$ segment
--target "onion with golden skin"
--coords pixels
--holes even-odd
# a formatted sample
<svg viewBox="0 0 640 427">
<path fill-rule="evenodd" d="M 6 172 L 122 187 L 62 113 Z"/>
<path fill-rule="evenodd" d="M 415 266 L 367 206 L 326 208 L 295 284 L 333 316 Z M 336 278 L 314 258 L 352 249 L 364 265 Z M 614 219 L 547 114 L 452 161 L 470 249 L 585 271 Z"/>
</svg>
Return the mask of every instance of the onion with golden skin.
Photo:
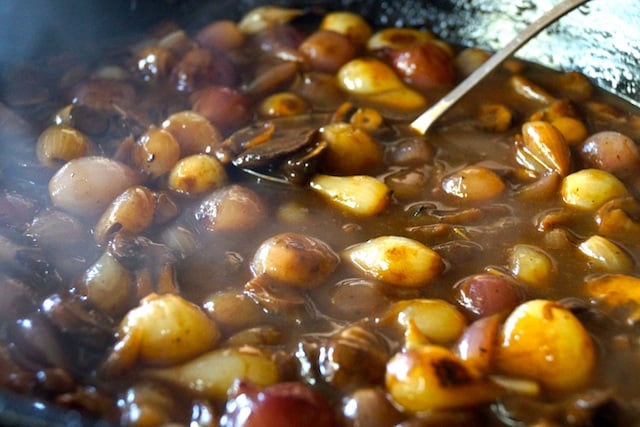
<svg viewBox="0 0 640 427">
<path fill-rule="evenodd" d="M 86 156 L 90 150 L 91 144 L 87 137 L 77 130 L 72 127 L 65 125 L 56 125 L 45 129 L 39 136 L 36 147 L 36 154 L 40 162 L 49 167 L 56 168 L 73 159 Z"/>
<path fill-rule="evenodd" d="M 261 101 L 258 109 L 261 116 L 269 118 L 293 116 L 301 114 L 309 110 L 309 105 L 303 98 L 296 94 L 291 92 L 279 92 L 271 95 Z"/>
<path fill-rule="evenodd" d="M 372 28 L 363 17 L 355 13 L 347 11 L 334 11 L 326 14 L 318 27 L 322 30 L 327 30 L 336 32 L 344 35 L 357 47 L 364 46 L 372 34 Z"/>
<path fill-rule="evenodd" d="M 604 274 L 590 279 L 585 282 L 585 287 L 587 295 L 594 299 L 596 303 L 603 306 L 608 310 L 613 311 L 628 307 L 628 314 L 624 321 L 631 325 L 635 325 L 640 319 L 640 278 L 625 274 Z"/>
<path fill-rule="evenodd" d="M 120 230 L 131 233 L 137 234 L 143 231 L 152 224 L 154 218 L 155 206 L 155 198 L 152 192 L 147 187 L 139 186 L 135 186 L 127 189 L 115 199 L 103 214 L 97 223 L 94 229 L 94 239 L 99 243 L 105 243 L 109 236 L 113 233 Z"/>
<path fill-rule="evenodd" d="M 537 246 L 518 244 L 510 249 L 508 257 L 509 268 L 515 277 L 534 289 L 544 289 L 549 287 L 553 282 L 558 273 L 556 264 L 551 256 Z"/>
<path fill-rule="evenodd" d="M 367 175 L 339 176 L 335 176 L 323 174 L 316 174 L 311 180 L 310 187 L 330 202 L 345 211 L 353 215 L 360 216 L 372 216 L 381 212 L 388 206 L 391 201 L 391 191 L 387 185 L 375 178 Z"/>
<path fill-rule="evenodd" d="M 374 33 L 367 41 L 367 49 L 373 51 L 381 49 L 389 49 L 400 50 L 405 49 L 431 41 L 435 39 L 434 35 L 430 32 L 409 28 L 385 28 Z"/>
<path fill-rule="evenodd" d="M 579 244 L 578 249 L 589 261 L 591 265 L 609 272 L 618 273 L 631 272 L 635 264 L 628 252 L 618 245 L 609 239 L 605 237 L 597 235 L 593 235 Z"/>
<path fill-rule="evenodd" d="M 132 427 L 146 427 L 160 425 L 168 423 L 172 420 L 170 413 L 175 404 L 173 396 L 168 387 L 155 382 L 147 381 L 142 381 L 135 384 L 128 388 L 119 402 L 119 404 L 123 410 L 121 421 Z"/>
<path fill-rule="evenodd" d="M 516 160 L 524 167 L 540 174 L 549 173 L 556 173 L 562 176 L 566 176 L 570 172 L 571 164 L 571 155 L 568 144 L 565 139 L 562 133 L 549 122 L 541 121 L 530 121 L 523 124 L 522 129 L 522 144 L 516 144 Z"/>
<path fill-rule="evenodd" d="M 329 143 L 323 154 L 322 167 L 325 172 L 334 175 L 355 175 L 378 169 L 382 165 L 383 155 L 383 149 L 382 145 L 372 138 L 369 133 L 352 125 L 345 123 L 332 123 L 325 126 L 321 130 L 321 137 Z"/>
<path fill-rule="evenodd" d="M 499 344 L 496 350 L 494 362 L 497 370 L 506 374 L 536 380 L 546 389 L 554 391 L 569 391 L 578 389 L 587 385 L 591 379 L 597 360 L 595 344 L 578 319 L 568 310 L 555 302 L 539 299 L 525 302 L 517 307 L 504 322 L 499 333 Z"/>
<path fill-rule="evenodd" d="M 134 165 L 141 171 L 147 174 L 152 178 L 156 178 L 166 173 L 171 169 L 181 156 L 180 146 L 171 133 L 161 128 L 151 127 L 147 132 L 140 137 L 132 149 L 131 157 Z"/>
<path fill-rule="evenodd" d="M 300 9 L 296 9 L 274 6 L 263 6 L 252 9 L 242 17 L 238 24 L 238 28 L 244 33 L 249 34 L 254 34 L 266 29 L 279 26 L 285 24 L 295 17 L 299 16 L 304 12 Z"/>
<path fill-rule="evenodd" d="M 118 341 L 110 358 L 120 359 L 119 362 L 125 366 L 130 365 L 138 360 L 157 365 L 165 365 L 179 363 L 189 360 L 214 348 L 220 337 L 218 326 L 197 306 L 178 295 L 169 293 L 163 294 L 152 293 L 144 298 L 137 307 L 129 311 L 121 322 L 117 333 Z"/>
<path fill-rule="evenodd" d="M 223 328 L 234 331 L 258 326 L 265 321 L 265 314 L 257 303 L 251 299 L 245 294 L 232 289 L 217 291 L 204 299 L 203 306 L 208 315 L 219 325 Z"/>
<path fill-rule="evenodd" d="M 226 183 L 228 179 L 224 167 L 215 157 L 205 154 L 195 154 L 181 159 L 174 165 L 169 174 L 168 179 L 168 187 L 175 192 L 185 195 L 197 195 L 212 190 L 221 186 Z"/>
<path fill-rule="evenodd" d="M 387 364 L 386 371 L 386 389 L 396 403 L 405 410 L 413 413 L 434 410 L 461 408 L 478 405 L 492 401 L 504 393 L 500 386 L 480 376 L 478 372 L 446 348 L 432 345 L 427 345 L 396 353 Z"/>
<path fill-rule="evenodd" d="M 444 269 L 444 263 L 440 255 L 418 241 L 400 236 L 381 236 L 362 243 L 357 244 L 346 249 L 342 252 L 341 256 L 365 275 L 374 279 L 381 280 L 394 286 L 413 288 L 427 286 L 439 276 Z"/>
<path fill-rule="evenodd" d="M 491 54 L 487 51 L 479 48 L 469 47 L 459 52 L 454 59 L 454 66 L 458 74 L 462 76 L 468 76 L 490 58 Z"/>
<path fill-rule="evenodd" d="M 563 179 L 560 190 L 563 201 L 567 205 L 582 210 L 596 210 L 606 202 L 613 199 L 626 196 L 628 192 L 624 184 L 612 174 L 606 171 L 599 169 L 582 169 L 567 176 Z"/>
<path fill-rule="evenodd" d="M 508 79 L 508 83 L 511 90 L 512 90 L 526 100 L 535 101 L 543 105 L 550 104 L 556 100 L 548 91 L 519 74 L 517 74 Z"/>
<path fill-rule="evenodd" d="M 580 120 L 574 117 L 562 116 L 552 120 L 551 123 L 554 127 L 558 129 L 565 139 L 568 144 L 573 147 L 583 142 L 588 135 L 588 131 L 586 125 Z"/>
<path fill-rule="evenodd" d="M 595 221 L 598 226 L 598 230 L 599 234 L 609 237 L 613 237 L 626 240 L 631 240 L 637 238 L 640 234 L 640 203 L 632 195 L 613 199 L 603 204 L 596 213 L 595 217 Z"/>
<path fill-rule="evenodd" d="M 421 334 L 427 342 L 440 345 L 446 345 L 450 344 L 460 337 L 467 325 L 467 321 L 464 315 L 453 305 L 441 299 L 412 299 L 395 302 L 387 312 L 380 317 L 380 323 L 383 325 L 390 322 L 405 331 L 405 336 L 410 327 L 415 327 L 417 333 Z"/>
<path fill-rule="evenodd" d="M 115 318 L 121 316 L 131 307 L 133 292 L 133 277 L 131 273 L 107 251 L 91 266 L 88 268 L 82 277 L 79 289 L 93 305 L 107 314 Z"/>
<path fill-rule="evenodd" d="M 205 353 L 182 364 L 161 368 L 147 369 L 142 372 L 143 376 L 176 384 L 200 395 L 215 399 L 224 399 L 236 380 L 245 380 L 257 385 L 264 386 L 275 384 L 280 379 L 280 375 L 277 364 L 270 355 L 262 353 L 250 347 L 241 348 L 222 348 Z"/>
<path fill-rule="evenodd" d="M 404 112 L 416 111 L 426 107 L 427 102 L 424 96 L 412 89 L 408 88 L 390 67 L 378 59 L 361 57 L 352 60 L 343 65 L 337 72 L 338 83 L 343 90 L 361 101 L 370 103 L 375 106 L 385 107 Z"/>
</svg>

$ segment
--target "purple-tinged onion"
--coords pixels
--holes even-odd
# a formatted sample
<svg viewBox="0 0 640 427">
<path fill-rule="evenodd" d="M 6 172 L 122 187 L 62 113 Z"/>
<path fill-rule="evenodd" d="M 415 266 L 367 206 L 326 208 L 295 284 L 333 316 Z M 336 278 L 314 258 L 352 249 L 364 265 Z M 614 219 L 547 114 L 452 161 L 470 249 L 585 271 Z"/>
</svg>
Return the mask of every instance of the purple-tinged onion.
<svg viewBox="0 0 640 427">
<path fill-rule="evenodd" d="M 236 394 L 227 403 L 226 412 L 221 419 L 220 427 L 297 427 L 301 426 L 312 427 L 334 427 L 336 423 L 331 410 L 324 398 L 304 384 L 295 382 L 284 382 L 260 390 L 246 383 L 240 383 L 236 388 Z"/>
<path fill-rule="evenodd" d="M 92 156 L 72 160 L 65 164 L 51 179 L 49 183 L 49 190 L 52 203 L 56 206 L 73 214 L 83 217 L 94 217 L 102 213 L 111 202 L 127 188 L 137 184 L 141 181 L 140 176 L 128 166 L 120 162 L 104 157 Z"/>
<path fill-rule="evenodd" d="M 469 315 L 476 318 L 487 316 L 504 311 L 510 311 L 524 300 L 524 295 L 522 290 L 517 283 L 503 276 L 491 274 L 478 274 L 466 278 L 459 282 L 455 285 L 456 299 L 459 305 L 465 309 Z"/>
<path fill-rule="evenodd" d="M 589 167 L 605 170 L 617 176 L 628 176 L 634 173 L 637 174 L 640 169 L 640 151 L 634 141 L 627 136 L 621 133 L 613 131 L 604 131 L 592 135 L 587 138 L 579 148 L 580 159 Z"/>
<path fill-rule="evenodd" d="M 488 372 L 491 366 L 492 358 L 495 352 L 498 329 L 502 320 L 502 315 L 495 314 L 490 316 L 481 318 L 470 324 L 465 330 L 454 347 L 455 354 L 463 360 L 471 365 L 480 372 Z"/>
</svg>

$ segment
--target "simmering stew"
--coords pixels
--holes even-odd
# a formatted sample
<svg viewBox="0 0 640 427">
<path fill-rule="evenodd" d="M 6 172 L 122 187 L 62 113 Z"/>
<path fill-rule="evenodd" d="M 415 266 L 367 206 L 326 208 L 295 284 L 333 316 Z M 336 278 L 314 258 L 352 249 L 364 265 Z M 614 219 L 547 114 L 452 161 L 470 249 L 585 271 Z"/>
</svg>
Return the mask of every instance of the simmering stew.
<svg viewBox="0 0 640 427">
<path fill-rule="evenodd" d="M 639 368 L 640 262 L 640 112 L 600 90 L 578 72 L 556 72 L 512 59 L 422 136 L 411 130 L 408 123 L 489 56 L 484 50 L 451 46 L 425 29 L 373 28 L 358 15 L 341 11 L 322 14 L 265 6 L 248 12 L 239 22 L 220 20 L 191 33 L 170 22 L 156 27 L 141 40 L 91 51 L 58 52 L 7 71 L 0 107 L 0 383 L 3 388 L 122 425 L 259 426 L 608 426 L 640 423 Z"/>
</svg>

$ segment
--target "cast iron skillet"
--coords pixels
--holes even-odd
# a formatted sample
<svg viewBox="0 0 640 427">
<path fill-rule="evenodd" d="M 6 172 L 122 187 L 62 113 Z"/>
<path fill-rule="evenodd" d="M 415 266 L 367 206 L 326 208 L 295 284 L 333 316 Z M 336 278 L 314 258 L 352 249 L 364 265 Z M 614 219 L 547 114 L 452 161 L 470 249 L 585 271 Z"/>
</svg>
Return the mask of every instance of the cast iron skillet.
<svg viewBox="0 0 640 427">
<path fill-rule="evenodd" d="M 364 15 L 375 25 L 428 27 L 444 39 L 455 44 L 497 49 L 504 45 L 520 30 L 559 0 L 287 0 L 123 0 L 101 1 L 71 0 L 3 0 L 0 4 L 0 65 L 22 58 L 41 54 L 48 50 L 80 43 L 89 43 L 96 38 L 114 38 L 143 32 L 153 24 L 169 17 L 176 20 L 187 29 L 201 27 L 215 17 L 239 18 L 244 12 L 259 5 L 274 4 L 324 9 L 349 9 Z M 591 0 L 588 4 L 566 17 L 533 40 L 518 53 L 519 57 L 556 69 L 571 69 L 581 71 L 600 86 L 640 106 L 640 80 L 637 75 L 640 68 L 640 3 L 632 1 L 616 1 L 613 8 L 610 0 Z"/>
<path fill-rule="evenodd" d="M 259 5 L 274 4 L 323 10 L 348 9 L 363 15 L 375 26 L 399 26 L 428 27 L 444 39 L 455 44 L 496 49 L 508 42 L 520 30 L 545 10 L 549 9 L 557 0 L 274 0 L 125 0 L 99 1 L 73 0 L 3 0 L 0 4 L 0 73 L 10 64 L 45 54 L 51 50 L 91 45 L 96 40 L 116 40 L 142 33 L 163 20 L 172 19 L 186 29 L 196 29 L 219 17 L 237 19 L 245 12 Z M 519 57 L 559 70 L 571 69 L 581 71 L 602 87 L 640 106 L 640 83 L 637 74 L 640 69 L 640 2 L 618 1 L 613 9 L 609 0 L 593 0 L 541 34 L 518 53 Z M 82 426 L 109 427 L 109 423 L 87 418 L 76 412 L 8 393 L 0 393 L 0 426 Z"/>
</svg>

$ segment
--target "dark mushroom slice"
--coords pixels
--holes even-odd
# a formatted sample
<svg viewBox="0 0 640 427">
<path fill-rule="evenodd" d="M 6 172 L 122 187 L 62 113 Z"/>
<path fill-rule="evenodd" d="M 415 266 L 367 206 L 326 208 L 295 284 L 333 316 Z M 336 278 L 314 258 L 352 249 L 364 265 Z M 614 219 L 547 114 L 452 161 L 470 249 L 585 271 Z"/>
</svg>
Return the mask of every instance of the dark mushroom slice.
<svg viewBox="0 0 640 427">
<path fill-rule="evenodd" d="M 36 292 L 32 289 L 24 282 L 4 274 L 0 274 L 0 293 L 2 297 L 0 300 L 0 322 L 7 322 L 25 315 L 32 311 L 34 311 L 37 305 L 36 301 L 37 297 Z"/>
<path fill-rule="evenodd" d="M 303 186 L 309 183 L 312 177 L 318 169 L 321 157 L 320 154 L 327 148 L 327 142 L 321 141 L 316 145 L 292 157 L 287 159 L 280 165 L 273 169 L 269 169 L 262 171 L 245 168 L 240 170 L 259 179 L 272 182 L 289 185 Z"/>
<path fill-rule="evenodd" d="M 281 118 L 263 122 L 259 122 L 236 132 L 223 142 L 223 152 L 219 150 L 218 157 L 229 159 L 231 164 L 247 172 L 269 179 L 302 185 L 315 173 L 321 155 L 326 147 L 326 143 L 320 140 L 318 129 L 329 120 L 328 116 L 315 114 Z"/>
<path fill-rule="evenodd" d="M 55 327 L 40 313 L 36 312 L 19 319 L 8 327 L 8 336 L 18 352 L 30 362 L 40 367 L 58 367 L 68 369 L 72 367 L 69 355 L 64 351 L 65 343 L 63 337 Z"/>
<path fill-rule="evenodd" d="M 258 304 L 268 313 L 278 315 L 298 323 L 312 315 L 314 311 L 310 300 L 307 294 L 270 280 L 267 276 L 263 274 L 253 278 L 245 284 L 244 293 L 246 295 Z"/>
<path fill-rule="evenodd" d="M 37 210 L 37 206 L 35 200 L 19 193 L 3 190 L 5 191 L 0 192 L 0 223 L 5 224 L 9 227 L 21 231 L 30 222 Z"/>
<path fill-rule="evenodd" d="M 320 353 L 318 361 L 321 373 L 326 382 L 336 387 L 344 389 L 355 388 L 359 386 L 372 386 L 382 381 L 384 375 L 386 363 L 390 357 L 390 350 L 382 337 L 360 325 L 355 324 L 347 327 L 337 333 L 329 339 Z"/>
<path fill-rule="evenodd" d="M 250 146 L 234 158 L 232 164 L 238 167 L 245 168 L 262 168 L 267 167 L 276 161 L 305 147 L 313 141 L 316 131 L 315 129 L 301 128 L 294 128 L 290 129 L 280 129 L 264 142 Z"/>
<path fill-rule="evenodd" d="M 2 343 L 0 345 L 0 365 L 3 369 L 0 369 L 0 385 L 5 389 L 21 393 L 25 393 L 33 389 L 37 382 L 36 374 L 26 369 L 14 360 L 12 353 L 10 350 L 9 345 Z"/>
<path fill-rule="evenodd" d="M 17 236 L 11 230 L 5 229 L 0 229 L 0 268 L 6 273 L 14 277 L 22 279 L 35 289 L 44 289 L 51 291 L 61 285 L 62 279 L 60 275 L 56 269 L 45 256 L 40 248 L 33 246 L 27 244 L 21 236 Z"/>
<path fill-rule="evenodd" d="M 114 320 L 109 317 L 105 314 L 95 309 L 80 298 L 72 295 L 52 294 L 42 302 L 40 309 L 45 316 L 60 332 L 74 339 L 77 343 L 90 349 L 99 350 L 103 350 L 112 343 L 115 324 Z"/>
</svg>

